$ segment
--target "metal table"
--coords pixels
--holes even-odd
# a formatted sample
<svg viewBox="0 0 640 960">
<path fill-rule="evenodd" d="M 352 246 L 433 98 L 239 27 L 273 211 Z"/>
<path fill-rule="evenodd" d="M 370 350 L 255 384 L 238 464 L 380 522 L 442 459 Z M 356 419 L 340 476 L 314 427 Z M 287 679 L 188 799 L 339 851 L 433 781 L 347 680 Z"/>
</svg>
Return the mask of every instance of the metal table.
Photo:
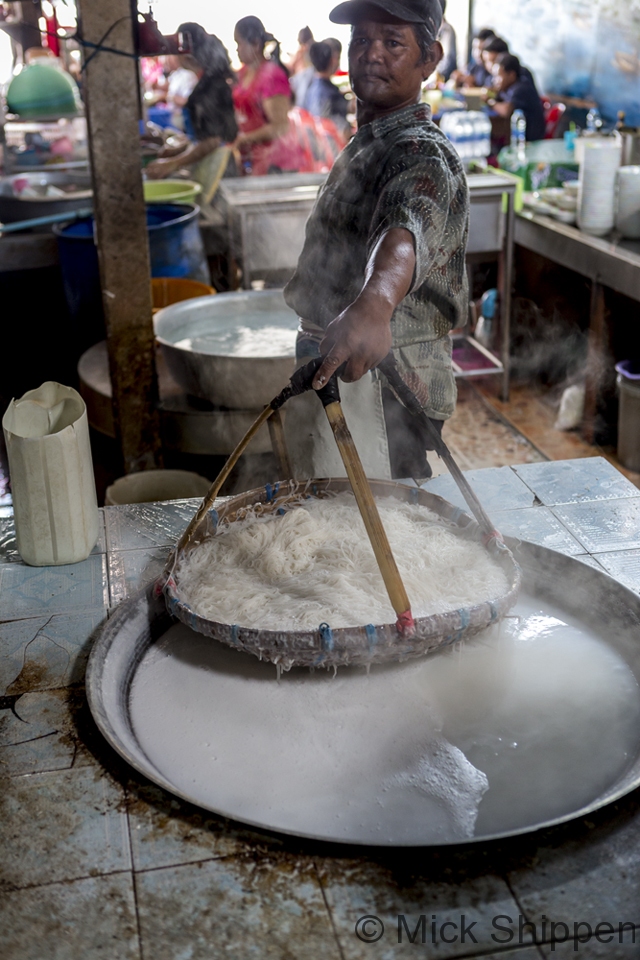
<svg viewBox="0 0 640 960">
<path fill-rule="evenodd" d="M 552 218 L 524 211 L 515 218 L 515 243 L 591 280 L 592 284 L 587 369 L 587 386 L 583 432 L 589 443 L 594 440 L 595 418 L 601 375 L 600 360 L 605 342 L 605 308 L 604 289 L 609 288 L 636 301 L 640 301 L 640 241 L 622 240 L 614 234 L 607 238 L 596 238 Z"/>
<path fill-rule="evenodd" d="M 268 279 L 277 274 L 293 274 L 304 243 L 306 222 L 313 208 L 320 188 L 326 179 L 327 174 L 289 174 L 281 176 L 253 177 L 222 181 L 217 201 L 227 220 L 232 254 L 243 266 L 243 288 L 250 289 L 253 281 Z M 468 177 L 471 205 L 468 262 L 497 257 L 499 261 L 499 285 L 501 297 L 501 357 L 497 359 L 471 337 L 464 335 L 469 351 L 478 357 L 479 364 L 455 368 L 457 377 L 500 375 L 503 380 L 502 397 L 507 401 L 509 386 L 509 354 L 513 252 L 514 204 L 516 185 L 513 179 L 499 174 L 472 174 Z"/>
<path fill-rule="evenodd" d="M 260 832 L 209 814 L 152 786 L 116 756 L 97 733 L 83 697 L 84 668 L 93 632 L 121 599 L 159 574 L 169 549 L 194 512 L 197 501 L 167 502 L 101 510 L 102 534 L 90 559 L 71 567 L 26 568 L 16 552 L 9 507 L 0 512 L 0 600 L 0 956 L 5 960 L 126 960 L 191 958 L 195 960 L 281 960 L 308 957 L 317 960 L 379 960 L 424 957 L 530 960 L 577 957 L 637 957 L 640 924 L 637 878 L 640 864 L 640 798 L 634 794 L 584 820 L 502 843 L 483 843 L 451 849 L 388 850 L 338 847 Z M 603 459 L 594 459 L 473 471 L 469 477 L 504 532 L 537 542 L 602 568 L 640 593 L 640 492 Z M 602 942 L 553 944 L 574 935 L 574 923 L 602 926 Z M 448 496 L 449 477 L 430 480 L 427 489 Z M 355 925 L 365 915 L 380 918 L 381 924 Z M 540 946 L 531 946 L 531 928 L 520 924 L 534 923 Z M 615 939 L 607 945 L 607 923 L 616 925 Z M 618 924 L 628 924 L 619 943 Z M 435 946 L 431 938 L 432 919 L 436 924 Z"/>
</svg>

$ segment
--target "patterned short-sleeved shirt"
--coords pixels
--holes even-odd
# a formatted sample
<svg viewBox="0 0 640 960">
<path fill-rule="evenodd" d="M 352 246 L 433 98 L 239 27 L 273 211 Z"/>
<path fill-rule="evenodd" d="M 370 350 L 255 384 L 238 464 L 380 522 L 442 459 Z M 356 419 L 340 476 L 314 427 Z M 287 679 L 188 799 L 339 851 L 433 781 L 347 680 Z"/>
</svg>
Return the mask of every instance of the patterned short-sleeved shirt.
<svg viewBox="0 0 640 960">
<path fill-rule="evenodd" d="M 363 126 L 335 162 L 307 224 L 305 244 L 294 276 L 285 289 L 285 299 L 300 317 L 323 329 L 356 299 L 363 287 L 367 262 L 381 237 L 391 228 L 405 228 L 413 234 L 416 252 L 416 269 L 411 291 L 394 312 L 392 330 L 394 348 L 401 366 L 414 371 L 424 383 L 430 398 L 423 403 L 429 415 L 444 420 L 454 411 L 456 392 L 452 370 L 449 330 L 466 322 L 468 295 L 465 263 L 469 210 L 468 186 L 462 165 L 454 148 L 431 119 L 429 108 L 419 103 Z"/>
</svg>

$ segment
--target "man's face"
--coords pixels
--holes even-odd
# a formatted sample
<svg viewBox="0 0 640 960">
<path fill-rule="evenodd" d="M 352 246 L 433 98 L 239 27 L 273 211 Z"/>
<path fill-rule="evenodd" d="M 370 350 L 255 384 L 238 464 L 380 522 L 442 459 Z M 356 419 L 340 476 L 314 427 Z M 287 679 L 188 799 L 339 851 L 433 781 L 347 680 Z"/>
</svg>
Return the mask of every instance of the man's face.
<svg viewBox="0 0 640 960">
<path fill-rule="evenodd" d="M 349 50 L 349 66 L 352 86 L 358 100 L 365 104 L 384 109 L 390 109 L 418 98 L 422 84 L 432 73 L 437 63 L 438 44 L 434 44 L 432 57 L 425 63 L 421 62 L 422 58 L 413 27 L 402 22 L 382 23 L 367 18 L 354 25 Z"/>
<path fill-rule="evenodd" d="M 497 59 L 500 54 L 496 52 L 490 52 L 483 49 L 481 54 L 483 63 L 486 70 L 490 73 L 492 73 L 494 64 L 497 62 Z"/>
<path fill-rule="evenodd" d="M 493 87 L 498 92 L 505 91 L 515 83 L 517 77 L 514 71 L 505 71 L 501 64 L 495 63 L 493 69 Z"/>
</svg>

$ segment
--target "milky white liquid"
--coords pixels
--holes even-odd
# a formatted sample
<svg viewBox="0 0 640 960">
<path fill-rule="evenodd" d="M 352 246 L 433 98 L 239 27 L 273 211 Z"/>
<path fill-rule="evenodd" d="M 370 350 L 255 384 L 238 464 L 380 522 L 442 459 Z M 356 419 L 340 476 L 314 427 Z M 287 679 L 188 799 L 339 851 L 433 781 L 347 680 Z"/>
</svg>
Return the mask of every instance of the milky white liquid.
<svg viewBox="0 0 640 960">
<path fill-rule="evenodd" d="M 229 816 L 284 831 L 354 842 L 431 844 L 511 831 L 571 813 L 596 799 L 628 767 L 640 749 L 640 690 L 631 669 L 608 644 L 557 609 L 523 596 L 512 619 L 457 648 L 408 663 L 340 670 L 336 678 L 324 671 L 293 670 L 276 683 L 275 668 L 175 625 L 145 654 L 132 685 L 129 710 L 136 735 L 151 762 L 181 793 Z"/>
<path fill-rule="evenodd" d="M 218 317 L 214 319 L 196 316 L 190 323 L 175 331 L 173 341 L 177 347 L 208 355 L 256 358 L 295 357 L 298 319 L 292 311 L 285 308 L 279 311 L 271 310 L 268 314 L 263 310 L 253 314 L 248 311 L 243 311 L 240 318 L 230 317 Z"/>
</svg>

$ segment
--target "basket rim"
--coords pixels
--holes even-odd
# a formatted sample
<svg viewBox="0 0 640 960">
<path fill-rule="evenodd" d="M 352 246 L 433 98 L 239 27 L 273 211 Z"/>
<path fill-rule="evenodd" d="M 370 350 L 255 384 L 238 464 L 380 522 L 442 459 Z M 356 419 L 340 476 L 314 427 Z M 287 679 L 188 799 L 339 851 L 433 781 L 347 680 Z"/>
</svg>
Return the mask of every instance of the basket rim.
<svg viewBox="0 0 640 960">
<path fill-rule="evenodd" d="M 486 548 L 501 565 L 507 576 L 509 587 L 504 595 L 463 608 L 415 619 L 415 635 L 408 639 L 400 638 L 395 622 L 387 624 L 372 624 L 334 628 L 324 623 L 312 630 L 267 630 L 210 620 L 199 615 L 181 598 L 173 571 L 163 586 L 169 612 L 195 631 L 274 662 L 319 666 L 348 662 L 377 662 L 385 649 L 392 649 L 395 660 L 418 656 L 444 645 L 449 645 L 498 621 L 514 606 L 520 591 L 522 576 L 519 566 L 506 544 L 493 540 Z M 279 481 L 227 499 L 209 514 L 207 532 L 175 557 L 174 568 L 180 558 L 216 532 L 222 521 L 236 522 L 236 515 L 242 509 L 263 505 L 268 513 L 275 513 L 286 504 L 301 497 L 318 498 L 321 493 L 332 494 L 352 490 L 348 478 L 328 478 L 299 481 Z M 482 533 L 477 522 L 464 511 L 444 499 L 421 488 L 408 486 L 397 481 L 371 480 L 372 493 L 426 506 L 469 538 L 482 543 Z"/>
</svg>

